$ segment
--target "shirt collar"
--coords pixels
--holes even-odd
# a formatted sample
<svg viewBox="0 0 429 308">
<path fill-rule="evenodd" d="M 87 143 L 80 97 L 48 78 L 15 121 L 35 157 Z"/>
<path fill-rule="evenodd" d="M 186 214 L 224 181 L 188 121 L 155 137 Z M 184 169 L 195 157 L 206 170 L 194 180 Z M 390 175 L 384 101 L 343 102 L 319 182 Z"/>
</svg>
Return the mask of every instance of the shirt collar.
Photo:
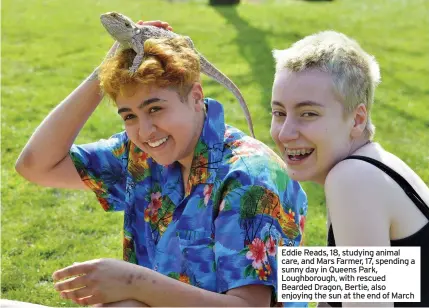
<svg viewBox="0 0 429 308">
<path fill-rule="evenodd" d="M 191 192 L 192 187 L 198 184 L 213 184 L 216 177 L 216 171 L 222 160 L 223 154 L 224 142 L 225 126 L 223 106 L 218 102 L 212 99 L 208 98 L 204 100 L 207 110 L 207 114 L 203 128 L 195 149 L 188 182 L 186 186 L 185 197 Z"/>
</svg>

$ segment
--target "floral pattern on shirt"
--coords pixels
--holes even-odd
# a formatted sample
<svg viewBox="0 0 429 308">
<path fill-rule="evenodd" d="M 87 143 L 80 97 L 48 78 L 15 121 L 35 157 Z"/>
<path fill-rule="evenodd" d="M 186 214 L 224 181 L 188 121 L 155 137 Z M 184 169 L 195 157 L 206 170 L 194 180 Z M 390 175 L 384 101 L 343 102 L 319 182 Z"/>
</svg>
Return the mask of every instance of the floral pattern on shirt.
<svg viewBox="0 0 429 308">
<path fill-rule="evenodd" d="M 271 286 L 275 295 L 277 288 L 277 247 L 284 245 L 299 246 L 302 242 L 303 226 L 307 208 L 307 198 L 300 185 L 287 176 L 285 164 L 269 147 L 234 128 L 225 124 L 222 105 L 212 99 L 205 99 L 208 114 L 199 140 L 195 149 L 190 175 L 187 182 L 183 184 L 179 163 L 166 166 L 159 165 L 147 154 L 135 146 L 124 131 L 108 139 L 85 145 L 73 145 L 70 155 L 82 179 L 95 193 L 105 211 L 124 211 L 123 260 L 141 265 L 183 282 L 214 292 L 223 293 L 231 289 L 251 284 L 259 284 Z"/>
</svg>

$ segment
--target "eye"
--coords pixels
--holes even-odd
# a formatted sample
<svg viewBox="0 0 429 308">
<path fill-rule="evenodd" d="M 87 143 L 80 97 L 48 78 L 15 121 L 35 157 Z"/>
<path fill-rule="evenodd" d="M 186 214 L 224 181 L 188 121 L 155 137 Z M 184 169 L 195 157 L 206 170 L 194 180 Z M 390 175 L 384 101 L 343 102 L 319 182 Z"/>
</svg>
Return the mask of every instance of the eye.
<svg viewBox="0 0 429 308">
<path fill-rule="evenodd" d="M 314 117 L 319 115 L 313 112 L 304 112 L 300 115 L 303 117 L 308 117 L 306 118 L 310 117 Z"/>
<path fill-rule="evenodd" d="M 126 121 L 127 121 L 131 120 L 135 118 L 135 115 L 131 114 L 127 114 L 129 115 L 124 116 L 123 120 Z"/>
<path fill-rule="evenodd" d="M 127 20 L 125 23 L 125 26 L 129 28 L 131 25 Z"/>
<path fill-rule="evenodd" d="M 272 111 L 272 115 L 275 117 L 283 117 L 287 115 L 283 112 L 279 111 Z"/>
<path fill-rule="evenodd" d="M 154 113 L 161 110 L 161 108 L 159 107 L 153 107 L 149 109 L 149 113 Z"/>
</svg>

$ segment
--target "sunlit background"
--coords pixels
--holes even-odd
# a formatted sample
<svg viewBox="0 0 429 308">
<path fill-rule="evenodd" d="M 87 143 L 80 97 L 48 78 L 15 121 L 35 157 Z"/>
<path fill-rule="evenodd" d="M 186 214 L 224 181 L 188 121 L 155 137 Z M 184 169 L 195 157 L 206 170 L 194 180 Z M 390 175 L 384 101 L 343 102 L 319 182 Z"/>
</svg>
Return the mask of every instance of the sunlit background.
<svg viewBox="0 0 429 308">
<path fill-rule="evenodd" d="M 51 277 L 53 271 L 75 262 L 104 257 L 122 258 L 121 234 L 123 213 L 104 213 L 92 192 L 49 189 L 30 184 L 18 176 L 14 169 L 15 160 L 31 134 L 51 109 L 69 94 L 98 65 L 113 42 L 99 22 L 99 14 L 109 11 L 121 12 L 135 19 L 168 21 L 177 33 L 188 35 L 192 38 L 196 47 L 210 61 L 231 78 L 241 90 L 252 114 L 257 138 L 275 148 L 269 134 L 270 120 L 270 100 L 274 69 L 271 50 L 287 48 L 295 41 L 315 32 L 328 29 L 340 31 L 356 39 L 364 49 L 376 57 L 382 69 L 382 82 L 377 91 L 373 115 L 377 131 L 375 140 L 407 162 L 429 185 L 429 2 L 425 0 L 351 0 L 329 1 L 270 0 L 241 0 L 238 5 L 210 6 L 208 0 L 157 0 L 78 0 L 72 1 L 50 0 L 27 1 L 19 0 L 3 0 L 2 5 L 2 140 L 1 144 L 2 164 L 2 263 L 1 280 L 2 298 L 12 299 L 54 306 L 74 306 L 69 302 L 62 300 L 53 288 Z M 326 238 L 324 191 L 315 185 L 303 183 L 310 201 L 305 234 L 305 245 L 324 246 Z M 96 111 L 77 139 L 78 144 L 109 137 L 124 128 L 111 103 L 106 100 Z M 227 122 L 248 132 L 244 116 L 238 103 L 232 94 L 215 82 L 203 77 L 205 94 L 222 102 L 225 106 Z"/>
</svg>

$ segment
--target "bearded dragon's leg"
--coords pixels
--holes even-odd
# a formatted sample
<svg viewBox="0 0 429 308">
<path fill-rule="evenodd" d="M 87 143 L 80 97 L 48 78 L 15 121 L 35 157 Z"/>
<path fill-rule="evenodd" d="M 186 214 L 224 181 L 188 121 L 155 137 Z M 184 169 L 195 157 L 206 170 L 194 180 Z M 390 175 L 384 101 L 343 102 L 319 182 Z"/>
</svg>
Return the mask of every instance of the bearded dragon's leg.
<svg viewBox="0 0 429 308">
<path fill-rule="evenodd" d="M 144 46 L 142 42 L 133 38 L 132 41 L 132 46 L 135 48 L 132 48 L 136 51 L 136 55 L 133 61 L 133 63 L 129 70 L 130 70 L 130 73 L 135 73 L 141 64 L 143 60 L 144 54 Z"/>
</svg>

